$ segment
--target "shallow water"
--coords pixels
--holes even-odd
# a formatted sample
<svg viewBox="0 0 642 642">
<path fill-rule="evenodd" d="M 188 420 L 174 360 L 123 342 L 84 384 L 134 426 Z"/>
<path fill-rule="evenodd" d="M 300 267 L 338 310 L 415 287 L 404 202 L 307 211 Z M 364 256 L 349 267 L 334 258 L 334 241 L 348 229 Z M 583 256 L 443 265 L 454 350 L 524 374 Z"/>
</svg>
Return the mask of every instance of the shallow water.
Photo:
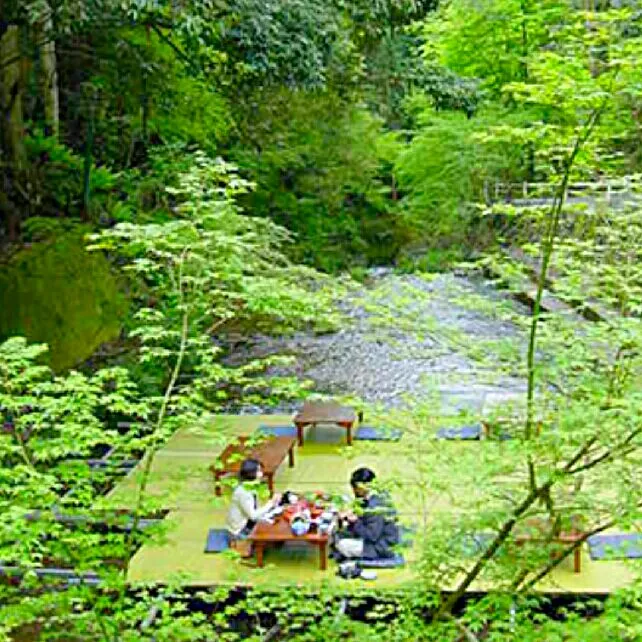
<svg viewBox="0 0 642 642">
<path fill-rule="evenodd" d="M 468 411 L 478 414 L 494 404 L 522 397 L 525 383 L 520 379 L 491 372 L 471 358 L 468 350 L 470 346 L 512 337 L 521 342 L 517 328 L 495 312 L 503 309 L 518 316 L 526 310 L 483 280 L 449 274 L 426 278 L 420 276 L 383 273 L 340 304 L 349 321 L 337 332 L 326 334 L 300 333 L 284 338 L 257 336 L 244 348 L 233 355 L 234 360 L 282 352 L 293 355 L 297 361 L 293 367 L 272 370 L 277 375 L 291 374 L 314 381 L 316 390 L 334 394 L 355 394 L 368 403 L 379 403 L 388 408 L 404 406 L 409 398 L 418 399 L 438 394 L 444 414 Z M 262 411 L 258 406 L 233 409 L 251 413 Z M 291 411 L 281 406 L 278 411 Z"/>
</svg>

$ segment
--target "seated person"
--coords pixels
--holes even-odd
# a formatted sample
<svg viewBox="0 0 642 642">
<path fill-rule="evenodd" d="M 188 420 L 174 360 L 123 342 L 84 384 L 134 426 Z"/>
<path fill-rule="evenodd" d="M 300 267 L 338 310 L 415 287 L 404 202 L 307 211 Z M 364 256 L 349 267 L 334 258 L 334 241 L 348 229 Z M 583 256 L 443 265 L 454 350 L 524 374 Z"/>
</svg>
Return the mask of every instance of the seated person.
<svg viewBox="0 0 642 642">
<path fill-rule="evenodd" d="M 260 461 L 249 458 L 242 462 L 239 473 L 239 482 L 233 492 L 227 516 L 227 526 L 232 538 L 232 547 L 247 555 L 251 554 L 251 548 L 248 542 L 241 544 L 242 541 L 247 539 L 258 521 L 279 504 L 280 494 L 275 494 L 264 506 L 259 507 L 255 488 L 263 476 Z"/>
<path fill-rule="evenodd" d="M 400 542 L 399 529 L 393 520 L 395 512 L 382 494 L 376 494 L 370 485 L 376 477 L 374 472 L 368 468 L 359 468 L 353 472 L 350 482 L 354 493 L 363 510 L 362 514 L 358 516 L 351 512 L 343 515 L 343 519 L 347 524 L 347 528 L 338 534 L 334 544 L 339 554 L 345 558 L 355 558 L 372 559 L 389 558 L 394 555 L 392 548 Z"/>
</svg>

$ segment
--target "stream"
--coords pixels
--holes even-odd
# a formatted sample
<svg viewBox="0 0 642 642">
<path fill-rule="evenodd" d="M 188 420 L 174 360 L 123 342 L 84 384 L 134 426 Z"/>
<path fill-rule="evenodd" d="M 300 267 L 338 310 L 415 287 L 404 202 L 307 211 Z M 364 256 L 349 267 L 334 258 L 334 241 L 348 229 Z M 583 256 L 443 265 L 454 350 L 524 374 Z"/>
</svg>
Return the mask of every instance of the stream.
<svg viewBox="0 0 642 642">
<path fill-rule="evenodd" d="M 340 305 L 347 321 L 339 331 L 329 333 L 299 332 L 287 337 L 254 336 L 234 349 L 228 363 L 240 363 L 246 359 L 284 352 L 294 357 L 293 366 L 273 368 L 271 373 L 278 376 L 289 375 L 314 381 L 314 391 L 335 395 L 354 395 L 366 402 L 393 408 L 404 406 L 411 399 L 420 400 L 431 395 L 439 397 L 443 415 L 466 411 L 478 416 L 494 405 L 523 397 L 526 382 L 515 377 L 495 375 L 467 355 L 467 347 L 483 341 L 515 337 L 525 346 L 525 339 L 519 337 L 517 327 L 492 312 L 501 307 L 517 314 L 527 314 L 527 309 L 480 278 L 449 273 L 428 276 L 396 274 L 384 267 L 371 270 L 365 285 L 349 295 Z M 229 410 L 243 414 L 294 411 L 301 404 L 282 404 L 270 409 L 252 405 L 236 406 Z"/>
</svg>

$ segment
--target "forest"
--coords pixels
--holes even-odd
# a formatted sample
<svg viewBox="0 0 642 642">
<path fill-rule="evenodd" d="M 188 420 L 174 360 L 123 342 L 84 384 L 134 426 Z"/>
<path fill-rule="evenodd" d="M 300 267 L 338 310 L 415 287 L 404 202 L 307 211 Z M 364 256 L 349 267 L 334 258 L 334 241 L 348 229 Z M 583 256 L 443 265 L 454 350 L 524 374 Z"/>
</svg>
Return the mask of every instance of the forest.
<svg viewBox="0 0 642 642">
<path fill-rule="evenodd" d="M 636 0 L 0 0 L 0 641 L 256 641 L 457 642 L 642 640 L 642 500 L 642 14 Z M 224 524 L 232 479 L 217 496 L 219 452 L 249 429 L 291 435 L 290 460 L 274 473 L 277 492 L 313 490 L 354 503 L 343 519 L 365 520 L 351 470 L 371 466 L 378 473 L 374 491 L 395 501 L 400 532 L 410 533 L 403 569 L 378 569 L 373 580 L 339 578 L 335 561 L 318 571 L 315 547 L 267 550 L 265 569 L 232 549 L 204 555 L 207 532 Z M 345 443 L 344 416 L 335 442 L 311 419 L 305 442 L 298 422 L 303 402 L 332 398 L 354 411 Z M 360 429 L 383 425 L 374 441 L 358 441 Z"/>
</svg>

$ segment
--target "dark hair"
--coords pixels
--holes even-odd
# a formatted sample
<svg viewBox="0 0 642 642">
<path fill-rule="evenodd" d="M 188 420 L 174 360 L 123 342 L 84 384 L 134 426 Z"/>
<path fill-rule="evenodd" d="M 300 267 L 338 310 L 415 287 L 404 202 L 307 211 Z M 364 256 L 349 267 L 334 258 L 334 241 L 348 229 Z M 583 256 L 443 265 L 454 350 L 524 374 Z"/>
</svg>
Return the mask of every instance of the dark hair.
<svg viewBox="0 0 642 642">
<path fill-rule="evenodd" d="M 262 464 L 256 459 L 248 458 L 243 461 L 240 467 L 239 473 L 239 477 L 240 481 L 254 481 L 257 477 L 258 472 Z"/>
<path fill-rule="evenodd" d="M 376 476 L 374 472 L 370 469 L 366 467 L 362 467 L 355 470 L 352 474 L 350 479 L 350 483 L 353 487 L 359 484 L 366 484 L 372 482 Z"/>
</svg>

